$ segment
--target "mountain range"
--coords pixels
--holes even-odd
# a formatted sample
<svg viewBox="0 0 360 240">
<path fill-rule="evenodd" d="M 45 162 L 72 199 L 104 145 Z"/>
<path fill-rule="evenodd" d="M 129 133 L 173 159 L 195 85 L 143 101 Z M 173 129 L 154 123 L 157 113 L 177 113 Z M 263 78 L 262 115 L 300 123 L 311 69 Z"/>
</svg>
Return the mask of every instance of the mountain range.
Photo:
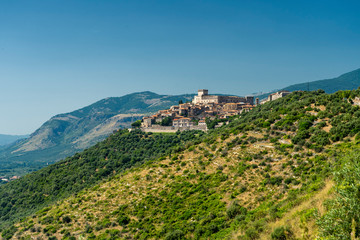
<svg viewBox="0 0 360 240">
<path fill-rule="evenodd" d="M 44 166 L 55 162 L 91 146 L 107 137 L 114 131 L 120 128 L 128 128 L 136 120 L 140 119 L 144 116 L 169 107 L 178 104 L 179 100 L 187 101 L 192 99 L 193 95 L 188 94 L 173 96 L 156 94 L 151 92 L 140 92 L 118 97 L 112 97 L 104 99 L 81 109 L 68 113 L 56 115 L 46 122 L 26 139 L 18 141 L 11 145 L 0 151 L 0 176 L 5 176 L 22 175 L 28 172 L 36 170 Z"/>
<path fill-rule="evenodd" d="M 307 82 L 291 85 L 287 87 L 283 88 L 279 90 L 286 90 L 291 92 L 296 91 L 312 91 L 320 89 L 324 90 L 327 93 L 333 93 L 340 90 L 350 90 L 357 89 L 360 85 L 360 69 L 359 69 L 343 74 L 338 77 L 334 78 Z M 257 96 L 260 99 L 265 99 L 270 94 L 277 91 L 273 91 L 268 93 Z"/>
</svg>

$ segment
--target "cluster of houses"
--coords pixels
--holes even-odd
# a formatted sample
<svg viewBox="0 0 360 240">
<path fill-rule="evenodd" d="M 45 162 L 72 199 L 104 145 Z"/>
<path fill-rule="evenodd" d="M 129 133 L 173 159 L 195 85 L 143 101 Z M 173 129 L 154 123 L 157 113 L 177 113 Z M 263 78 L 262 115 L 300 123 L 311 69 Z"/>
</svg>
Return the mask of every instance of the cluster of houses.
<svg viewBox="0 0 360 240">
<path fill-rule="evenodd" d="M 1 183 L 2 182 L 7 182 L 21 178 L 18 176 L 14 176 L 9 178 L 5 176 L 0 176 Z"/>
<path fill-rule="evenodd" d="M 253 96 L 241 97 L 235 96 L 213 95 L 209 95 L 207 89 L 200 89 L 197 94 L 191 102 L 183 103 L 171 107 L 170 109 L 158 111 L 156 114 L 142 118 L 142 122 L 141 127 L 143 131 L 164 132 L 168 131 L 171 132 L 179 130 L 202 130 L 206 131 L 207 129 L 206 119 L 214 120 L 215 118 L 224 119 L 236 115 L 240 115 L 242 112 L 249 111 L 260 104 L 258 97 L 255 100 L 255 105 Z M 261 102 L 262 104 L 285 96 L 291 93 L 287 91 L 280 91 L 269 95 L 267 99 Z M 165 120 L 167 124 L 163 124 Z"/>
<path fill-rule="evenodd" d="M 200 130 L 206 130 L 207 126 L 205 120 L 208 118 L 212 120 L 216 118 L 224 119 L 230 116 L 238 115 L 245 111 L 248 111 L 255 107 L 254 102 L 254 97 L 250 96 L 246 97 L 231 96 L 213 95 L 209 95 L 207 89 L 198 90 L 198 95 L 194 97 L 192 102 L 183 103 L 172 107 L 166 110 L 161 110 L 152 116 L 144 117 L 142 121 L 142 129 L 145 131 L 164 131 L 191 130 L 195 129 Z M 167 123 L 172 124 L 169 126 L 162 126 L 165 119 L 168 119 Z"/>
<path fill-rule="evenodd" d="M 255 105 L 253 96 L 241 97 L 235 96 L 213 95 L 209 95 L 207 89 L 200 89 L 197 94 L 191 102 L 183 103 L 173 106 L 169 109 L 159 111 L 155 114 L 151 116 L 143 117 L 141 127 L 143 131 L 152 132 L 173 132 L 179 130 L 201 130 L 206 131 L 207 129 L 206 119 L 214 120 L 216 118 L 225 119 L 231 116 L 238 115 L 245 111 L 249 111 L 260 104 L 258 97 L 255 100 Z M 263 101 L 261 101 L 261 104 L 281 98 L 291 93 L 288 91 L 280 91 L 269 95 L 267 99 Z"/>
</svg>

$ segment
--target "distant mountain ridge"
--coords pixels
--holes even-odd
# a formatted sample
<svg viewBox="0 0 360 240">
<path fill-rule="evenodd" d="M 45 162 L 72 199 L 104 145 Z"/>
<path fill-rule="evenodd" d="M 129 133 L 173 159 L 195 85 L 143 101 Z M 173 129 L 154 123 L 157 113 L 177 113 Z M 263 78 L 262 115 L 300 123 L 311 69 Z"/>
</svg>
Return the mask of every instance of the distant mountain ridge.
<svg viewBox="0 0 360 240">
<path fill-rule="evenodd" d="M 333 93 L 340 90 L 350 90 L 357 89 L 360 85 L 360 67 L 359 69 L 340 75 L 339 77 L 328 79 L 313 81 L 301 83 L 288 86 L 279 90 L 296 91 L 312 91 L 320 89 L 324 90 L 327 93 Z M 260 99 L 268 98 L 266 97 L 274 91 L 268 93 L 257 96 Z"/>
<path fill-rule="evenodd" d="M 10 144 L 20 139 L 26 138 L 30 135 L 14 135 L 0 134 L 0 146 L 1 146 L 5 145 Z"/>
<path fill-rule="evenodd" d="M 193 98 L 194 94 L 188 94 L 172 96 L 168 95 L 160 95 L 149 91 L 127 94 L 121 97 L 114 97 L 106 98 L 73 112 L 56 115 L 46 122 L 26 139 L 18 142 L 4 149 L 0 150 L 0 175 L 4 175 L 21 174 L 38 169 L 46 165 L 66 157 L 91 146 L 105 138 L 115 130 L 122 128 L 128 128 L 133 121 L 140 119 L 145 115 L 167 108 L 178 103 L 179 100 L 187 101 Z"/>
<path fill-rule="evenodd" d="M 301 90 L 309 90 L 311 91 L 321 89 L 325 91 L 327 93 L 333 93 L 340 90 L 352 90 L 358 88 L 360 85 L 360 69 L 358 69 L 347 73 L 343 74 L 338 77 L 330 79 L 319 80 L 310 82 L 309 83 L 303 83 L 292 85 L 289 86 L 283 89 L 284 90 L 292 91 Z"/>
</svg>

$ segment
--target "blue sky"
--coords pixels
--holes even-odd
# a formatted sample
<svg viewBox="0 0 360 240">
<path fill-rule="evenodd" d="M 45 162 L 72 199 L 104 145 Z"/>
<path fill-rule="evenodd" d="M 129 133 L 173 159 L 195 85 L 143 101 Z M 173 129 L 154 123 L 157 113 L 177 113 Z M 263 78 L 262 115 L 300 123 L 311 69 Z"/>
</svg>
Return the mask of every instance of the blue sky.
<svg viewBox="0 0 360 240">
<path fill-rule="evenodd" d="M 53 115 L 78 109 L 106 97 L 124 95 L 129 93 L 147 90 L 162 94 L 174 94 L 191 93 L 200 88 L 207 88 L 211 92 L 244 95 L 281 88 L 291 84 L 334 77 L 346 72 L 360 68 L 360 14 L 360 3 L 356 1 L 231 1 L 219 0 L 199 1 L 195 0 L 173 1 L 133 0 L 129 1 L 61 0 L 32 1 L 6 0 L 0 2 L 0 103 L 0 134 L 24 134 L 32 132 Z"/>
</svg>

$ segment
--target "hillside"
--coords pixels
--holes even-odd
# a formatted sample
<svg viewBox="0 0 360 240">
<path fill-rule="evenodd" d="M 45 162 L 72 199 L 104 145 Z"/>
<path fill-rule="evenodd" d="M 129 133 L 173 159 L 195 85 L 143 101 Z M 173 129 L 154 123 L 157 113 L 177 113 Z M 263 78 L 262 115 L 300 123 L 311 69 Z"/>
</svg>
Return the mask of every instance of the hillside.
<svg viewBox="0 0 360 240">
<path fill-rule="evenodd" d="M 359 149 L 360 115 L 359 98 L 360 90 L 342 91 L 329 95 L 321 91 L 309 92 L 296 92 L 284 98 L 259 106 L 237 118 L 229 119 L 229 124 L 206 133 L 196 132 L 186 132 L 175 134 L 149 134 L 136 131 L 129 132 L 122 130 L 83 152 L 28 175 L 23 178 L 0 187 L 0 226 L 4 227 L 1 234 L 4 239 L 28 237 L 58 239 L 298 239 L 313 239 L 317 236 L 336 236 L 341 233 L 345 237 L 336 239 L 349 239 L 352 231 L 351 221 L 359 221 L 355 215 L 349 219 L 336 219 L 328 206 L 344 214 L 349 213 L 349 209 L 343 209 L 337 197 L 344 193 L 343 188 L 356 178 L 357 174 L 351 174 L 360 158 L 341 158 L 343 154 Z M 342 180 L 344 173 L 332 177 L 334 170 L 347 172 L 347 182 Z M 324 199 L 333 198 L 333 205 L 323 205 Z M 334 221 L 338 222 L 338 229 L 329 228 Z M 22 221 L 10 226 L 11 223 L 24 217 Z M 335 191 L 330 191 L 335 184 Z"/>
<path fill-rule="evenodd" d="M 291 92 L 296 91 L 314 91 L 320 89 L 324 90 L 327 93 L 333 93 L 337 91 L 344 90 L 350 90 L 357 89 L 360 85 L 360 69 L 359 69 L 343 74 L 336 78 L 328 79 L 313 81 L 292 85 L 279 90 L 286 90 Z M 258 96 L 260 100 L 261 99 L 266 99 L 269 94 L 274 92 L 272 92 Z"/>
<path fill-rule="evenodd" d="M 160 95 L 150 92 L 140 92 L 118 97 L 106 98 L 86 107 L 69 113 L 56 115 L 46 122 L 28 138 L 0 151 L 0 175 L 22 175 L 27 172 L 35 170 L 71 155 L 93 145 L 97 142 L 103 140 L 115 130 L 130 127 L 131 123 L 147 114 L 178 104 L 179 99 L 184 101 L 192 99 L 193 95 L 180 95 L 176 96 Z"/>
</svg>

